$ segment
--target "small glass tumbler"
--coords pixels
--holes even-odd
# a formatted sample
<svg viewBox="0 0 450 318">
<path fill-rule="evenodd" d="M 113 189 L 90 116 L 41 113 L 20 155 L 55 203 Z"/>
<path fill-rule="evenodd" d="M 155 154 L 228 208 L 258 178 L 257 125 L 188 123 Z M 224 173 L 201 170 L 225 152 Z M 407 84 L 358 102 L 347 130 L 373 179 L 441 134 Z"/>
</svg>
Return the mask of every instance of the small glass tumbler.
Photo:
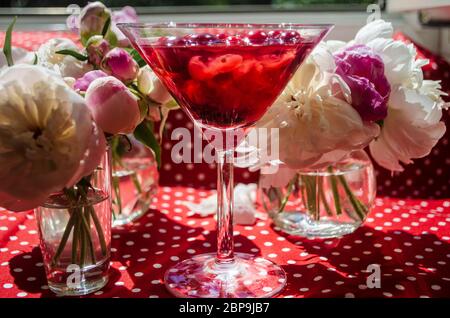
<svg viewBox="0 0 450 318">
<path fill-rule="evenodd" d="M 376 195 L 376 180 L 373 166 L 369 157 L 363 150 L 352 152 L 341 161 L 321 170 L 299 170 L 285 187 L 266 187 L 262 179 L 266 176 L 261 175 L 259 190 L 260 201 L 274 223 L 280 230 L 292 235 L 313 238 L 328 238 L 339 237 L 353 232 L 362 225 L 371 209 Z"/>
<path fill-rule="evenodd" d="M 110 151 L 108 150 L 103 157 L 101 163 L 91 175 L 84 178 L 71 188 L 52 194 L 44 204 L 35 210 L 35 214 L 40 236 L 40 245 L 43 256 L 49 288 L 56 294 L 64 296 L 77 296 L 89 294 L 102 288 L 108 282 L 108 272 L 110 264 L 111 222 L 111 180 Z"/>
</svg>

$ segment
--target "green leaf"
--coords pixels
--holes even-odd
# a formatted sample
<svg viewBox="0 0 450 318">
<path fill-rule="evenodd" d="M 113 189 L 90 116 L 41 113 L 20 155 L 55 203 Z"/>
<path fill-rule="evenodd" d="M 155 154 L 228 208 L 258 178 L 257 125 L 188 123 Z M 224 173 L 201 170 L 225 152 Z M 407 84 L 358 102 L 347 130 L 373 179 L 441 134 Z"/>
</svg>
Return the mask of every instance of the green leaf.
<svg viewBox="0 0 450 318">
<path fill-rule="evenodd" d="M 156 139 L 153 130 L 153 123 L 147 120 L 145 120 L 139 124 L 134 131 L 134 137 L 139 141 L 149 148 L 154 152 L 156 161 L 159 169 L 161 165 L 161 149 L 160 145 Z"/>
<path fill-rule="evenodd" d="M 85 56 L 78 52 L 73 50 L 67 49 L 63 49 L 65 50 L 60 50 L 56 52 L 57 54 L 68 55 L 69 55 L 81 61 L 86 61 L 88 58 L 89 57 Z"/>
<path fill-rule="evenodd" d="M 37 65 L 38 61 L 38 57 L 36 53 L 34 53 L 34 56 L 33 65 Z"/>
<path fill-rule="evenodd" d="M 102 32 L 102 36 L 105 37 L 110 27 L 111 21 L 111 17 L 109 17 L 106 21 L 103 27 Z"/>
<path fill-rule="evenodd" d="M 142 67 L 146 65 L 147 64 L 143 58 L 141 56 L 137 50 L 133 49 L 132 48 L 129 52 L 130 54 L 139 66 L 140 67 Z"/>
<path fill-rule="evenodd" d="M 12 56 L 11 43 L 12 35 L 12 31 L 16 22 L 17 18 L 18 17 L 14 17 L 13 20 L 9 26 L 8 26 L 5 37 L 3 49 L 3 52 L 6 58 L 7 63 L 9 67 L 14 65 L 14 62 Z"/>
<path fill-rule="evenodd" d="M 138 102 L 139 109 L 140 111 L 140 115 L 141 119 L 146 117 L 146 116 L 148 113 L 149 108 L 148 103 L 149 102 L 144 99 L 140 99 Z"/>
</svg>

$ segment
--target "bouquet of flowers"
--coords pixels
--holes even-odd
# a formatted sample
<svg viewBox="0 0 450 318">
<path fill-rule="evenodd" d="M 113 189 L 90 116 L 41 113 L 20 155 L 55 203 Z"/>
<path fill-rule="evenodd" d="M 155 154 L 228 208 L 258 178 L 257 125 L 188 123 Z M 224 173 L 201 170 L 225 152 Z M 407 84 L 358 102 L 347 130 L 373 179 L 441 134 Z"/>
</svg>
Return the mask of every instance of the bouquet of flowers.
<svg viewBox="0 0 450 318">
<path fill-rule="evenodd" d="M 391 24 L 382 20 L 376 20 L 364 26 L 351 42 L 331 41 L 319 44 L 299 69 L 284 91 L 261 120 L 256 123 L 256 128 L 277 128 L 277 134 L 268 134 L 268 140 L 259 143 L 249 137 L 241 146 L 242 158 L 252 158 L 247 166 L 257 169 L 262 167 L 261 185 L 266 188 L 291 185 L 299 169 L 313 171 L 329 168 L 354 151 L 368 147 L 374 160 L 384 168 L 396 171 L 403 171 L 401 163 L 410 164 L 414 158 L 427 156 L 445 132 L 445 124 L 441 121 L 442 109 L 448 107 L 441 98 L 440 83 L 423 79 L 422 67 L 429 61 L 417 58 L 413 45 L 393 40 L 393 29 Z M 279 143 L 279 158 L 267 157 L 269 145 Z M 353 196 L 351 200 L 355 209 L 363 213 L 361 219 L 368 209 Z M 306 176 L 296 180 L 308 190 L 311 183 Z M 348 190 L 345 180 L 339 185 Z M 334 191 L 338 184 L 332 182 Z M 285 198 L 278 198 L 286 204 Z M 314 184 L 312 191 L 317 189 Z M 352 197 L 351 192 L 345 192 Z"/>
<path fill-rule="evenodd" d="M 118 33 L 111 11 L 98 1 L 87 4 L 76 19 L 79 27 L 80 41 L 83 45 L 81 49 L 69 39 L 51 39 L 33 53 L 10 47 L 14 21 L 7 30 L 0 68 L 0 180 L 0 206 L 12 211 L 22 211 L 42 206 L 51 198 L 56 202 L 55 195 L 68 206 L 68 217 L 66 227 L 58 245 L 52 255 L 51 264 L 57 265 L 71 233 L 71 263 L 82 266 L 88 262 L 96 264 L 95 241 L 101 248 L 101 257 L 106 255 L 109 238 L 104 235 L 100 219 L 92 205 L 92 195 L 98 195 L 95 180 L 96 172 L 110 167 L 100 165 L 110 142 L 114 158 L 118 151 L 118 138 L 130 134 L 153 151 L 159 163 L 160 148 L 154 133 L 153 122 L 164 120 L 170 109 L 176 106 L 167 91 L 136 51 Z M 130 18 L 130 8 L 126 8 L 128 15 L 119 14 L 120 21 Z M 91 221 L 97 233 L 95 240 L 91 232 Z"/>
</svg>

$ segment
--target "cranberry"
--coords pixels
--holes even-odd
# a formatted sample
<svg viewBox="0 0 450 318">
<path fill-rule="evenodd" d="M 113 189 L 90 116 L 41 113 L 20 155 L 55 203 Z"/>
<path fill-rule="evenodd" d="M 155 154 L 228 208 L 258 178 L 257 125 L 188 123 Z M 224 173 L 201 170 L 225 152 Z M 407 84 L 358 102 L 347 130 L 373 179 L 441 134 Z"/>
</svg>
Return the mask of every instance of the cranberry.
<svg viewBox="0 0 450 318">
<path fill-rule="evenodd" d="M 229 35 L 225 33 L 221 33 L 216 35 L 217 39 L 221 40 L 222 41 L 226 40 L 228 36 Z"/>
<path fill-rule="evenodd" d="M 195 34 L 190 36 L 190 40 L 198 45 L 208 45 L 213 44 L 219 42 L 216 36 L 212 34 L 208 33 L 202 33 L 200 34 Z"/>
<path fill-rule="evenodd" d="M 282 30 L 273 30 L 268 33 L 268 37 L 271 39 L 278 39 L 282 37 L 283 35 L 284 37 L 284 31 Z"/>
<path fill-rule="evenodd" d="M 237 36 L 228 36 L 226 39 L 226 44 L 229 45 L 237 46 L 240 45 L 245 45 L 245 44 L 244 40 Z"/>
<path fill-rule="evenodd" d="M 302 38 L 301 38 L 300 34 L 296 31 L 289 31 L 284 35 L 283 39 L 285 43 L 291 44 L 295 44 L 300 42 Z"/>
<path fill-rule="evenodd" d="M 262 31 L 250 31 L 249 33 L 248 31 L 247 37 L 252 44 L 261 44 L 265 42 L 267 38 L 267 36 L 266 32 Z"/>
<path fill-rule="evenodd" d="M 171 42 L 169 38 L 171 37 L 160 37 L 157 41 L 157 45 L 166 46 Z"/>
<path fill-rule="evenodd" d="M 284 42 L 283 37 L 284 39 L 285 33 L 283 30 L 273 30 L 268 33 L 268 41 L 270 45 L 276 45 L 283 44 Z"/>
</svg>

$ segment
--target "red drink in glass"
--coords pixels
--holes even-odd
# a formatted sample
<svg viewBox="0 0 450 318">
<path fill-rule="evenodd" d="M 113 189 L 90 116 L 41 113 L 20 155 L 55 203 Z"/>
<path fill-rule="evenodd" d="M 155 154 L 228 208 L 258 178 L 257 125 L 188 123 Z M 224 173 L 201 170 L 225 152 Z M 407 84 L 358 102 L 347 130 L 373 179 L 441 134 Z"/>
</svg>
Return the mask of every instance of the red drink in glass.
<svg viewBox="0 0 450 318">
<path fill-rule="evenodd" d="M 189 42 L 189 36 L 171 39 L 163 38 L 158 41 L 162 44 L 142 45 L 138 46 L 140 53 L 161 79 L 177 101 L 195 121 L 201 121 L 204 126 L 222 129 L 227 128 L 238 128 L 250 126 L 263 116 L 269 106 L 273 103 L 303 59 L 307 56 L 316 43 L 299 39 L 292 44 L 276 43 L 265 45 L 251 45 L 235 36 L 237 43 L 231 46 L 221 42 L 219 36 L 205 34 L 215 38 L 208 44 Z M 167 45 L 167 41 L 173 41 L 172 45 Z"/>
</svg>

